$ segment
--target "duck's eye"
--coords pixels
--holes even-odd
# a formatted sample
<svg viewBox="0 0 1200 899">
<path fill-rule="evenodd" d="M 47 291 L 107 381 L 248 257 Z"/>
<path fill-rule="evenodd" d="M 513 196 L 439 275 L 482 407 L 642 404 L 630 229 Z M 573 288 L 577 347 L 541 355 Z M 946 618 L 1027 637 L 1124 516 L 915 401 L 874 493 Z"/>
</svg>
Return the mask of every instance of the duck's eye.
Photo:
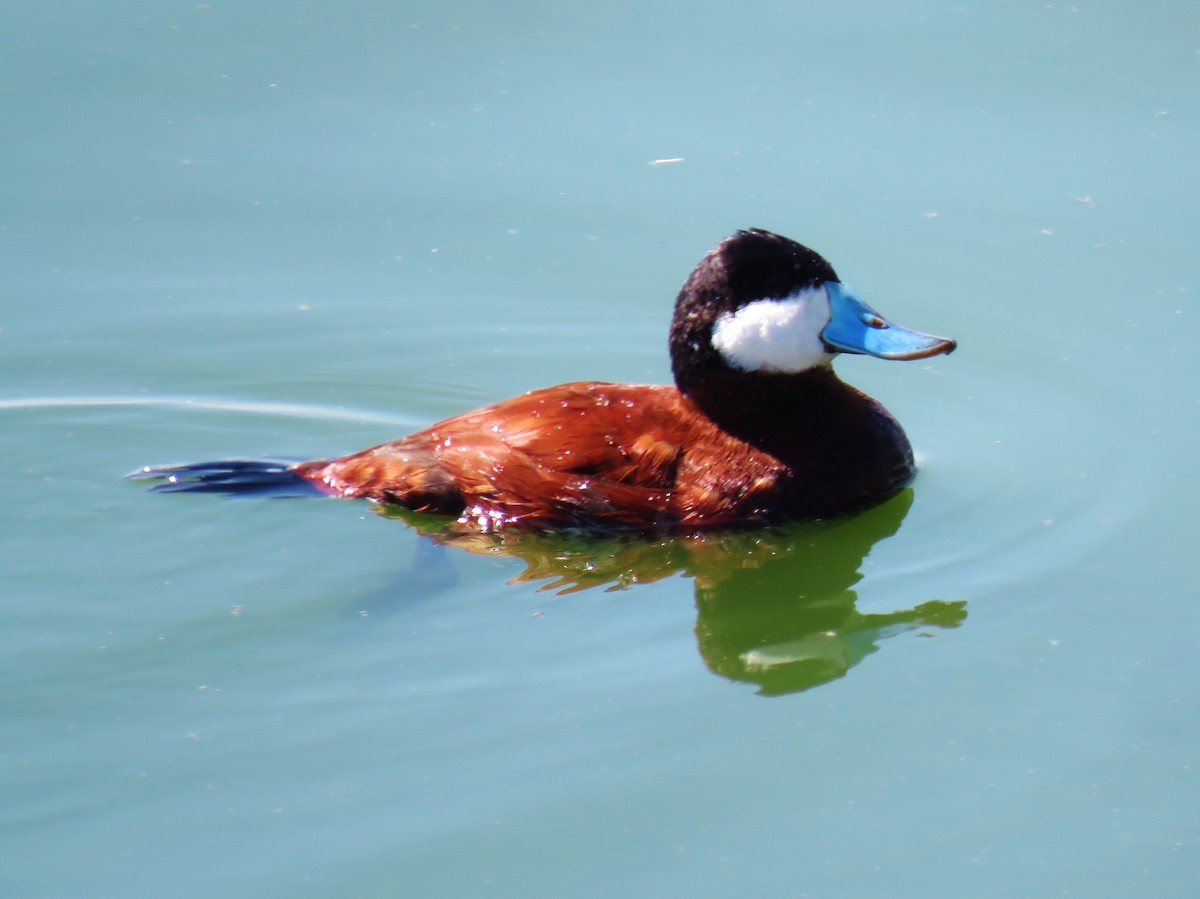
<svg viewBox="0 0 1200 899">
<path fill-rule="evenodd" d="M 888 327 L 888 323 L 880 317 L 872 313 L 863 313 L 862 318 L 863 323 L 869 327 L 875 329 L 884 329 Z"/>
</svg>

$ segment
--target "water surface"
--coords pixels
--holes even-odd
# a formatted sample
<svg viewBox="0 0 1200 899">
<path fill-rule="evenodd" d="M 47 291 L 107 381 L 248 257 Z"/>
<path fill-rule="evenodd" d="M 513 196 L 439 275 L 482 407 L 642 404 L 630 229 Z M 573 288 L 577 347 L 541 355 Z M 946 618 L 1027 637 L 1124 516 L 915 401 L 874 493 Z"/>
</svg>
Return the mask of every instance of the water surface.
<svg viewBox="0 0 1200 899">
<path fill-rule="evenodd" d="M 112 8 L 77 2 L 9 10 L 0 29 L 0 99 L 9 127 L 0 220 L 0 451 L 9 464 L 0 519 L 2 886 L 9 895 L 665 896 L 1194 895 L 1199 884 L 1196 513 L 1197 365 L 1194 359 L 1198 13 L 1175 4 L 672 4 L 409 6 L 131 3 Z M 774 228 L 819 249 L 872 304 L 901 323 L 960 339 L 955 356 L 906 365 L 842 358 L 841 375 L 883 401 L 905 424 L 923 464 L 913 490 L 855 520 L 710 539 L 436 547 L 410 523 L 358 503 L 150 495 L 120 477 L 141 465 L 260 454 L 306 457 L 345 453 L 524 389 L 580 378 L 667 381 L 666 330 L 675 291 L 702 253 L 735 227 Z"/>
</svg>

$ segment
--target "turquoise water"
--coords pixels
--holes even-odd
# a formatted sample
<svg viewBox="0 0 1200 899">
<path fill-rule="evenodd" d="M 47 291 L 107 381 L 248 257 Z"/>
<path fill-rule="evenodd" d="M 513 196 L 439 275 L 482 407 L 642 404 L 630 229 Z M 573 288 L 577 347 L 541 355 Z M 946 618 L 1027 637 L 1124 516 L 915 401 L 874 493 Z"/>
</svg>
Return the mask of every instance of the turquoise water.
<svg viewBox="0 0 1200 899">
<path fill-rule="evenodd" d="M 1192 471 L 1200 408 L 1194 338 L 1200 11 L 1177 4 L 926 3 L 446 5 L 63 3 L 3 12 L 0 95 L 8 137 L 0 148 L 0 451 L 9 464 L 0 514 L 0 846 L 0 888 L 12 896 L 660 896 L 1195 895 L 1200 883 L 1197 490 Z M 511 541 L 501 547 L 439 547 L 364 503 L 150 495 L 121 476 L 141 465 L 263 454 L 309 457 L 345 453 L 524 389 L 580 378 L 667 381 L 666 328 L 678 284 L 713 242 L 745 226 L 769 227 L 816 247 L 876 307 L 902 324 L 958 338 L 957 354 L 908 365 L 842 358 L 841 375 L 883 401 L 905 424 L 923 465 L 913 490 L 854 520 L 701 541 Z"/>
</svg>

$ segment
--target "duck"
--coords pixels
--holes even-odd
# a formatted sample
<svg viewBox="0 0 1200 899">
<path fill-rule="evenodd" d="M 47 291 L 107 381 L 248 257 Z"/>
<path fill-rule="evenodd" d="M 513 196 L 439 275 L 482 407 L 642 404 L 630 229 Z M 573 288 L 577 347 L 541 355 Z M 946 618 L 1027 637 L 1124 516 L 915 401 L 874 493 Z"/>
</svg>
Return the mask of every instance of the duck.
<svg viewBox="0 0 1200 899">
<path fill-rule="evenodd" d="M 674 385 L 577 381 L 539 389 L 451 417 L 402 438 L 337 458 L 292 462 L 253 459 L 142 468 L 129 477 L 158 482 L 150 489 L 169 492 L 289 493 L 292 486 L 312 493 L 363 499 L 413 512 L 451 516 L 457 527 L 484 534 L 506 530 L 687 531 L 847 516 L 888 500 L 913 482 L 916 470 L 911 444 L 898 421 L 877 401 L 838 378 L 832 363 L 839 354 L 864 354 L 887 360 L 919 360 L 955 351 L 956 341 L 904 328 L 886 319 L 839 279 L 830 263 L 814 250 L 768 230 L 739 230 L 712 248 L 690 274 L 676 298 L 668 342 Z"/>
</svg>

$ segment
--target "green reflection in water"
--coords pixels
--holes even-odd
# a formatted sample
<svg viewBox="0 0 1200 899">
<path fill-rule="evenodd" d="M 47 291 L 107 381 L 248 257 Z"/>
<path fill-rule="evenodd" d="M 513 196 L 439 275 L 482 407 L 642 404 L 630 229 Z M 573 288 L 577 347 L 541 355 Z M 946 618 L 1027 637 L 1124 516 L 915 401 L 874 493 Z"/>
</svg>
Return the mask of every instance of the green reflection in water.
<svg viewBox="0 0 1200 899">
<path fill-rule="evenodd" d="M 732 680 L 756 684 L 763 695 L 793 694 L 841 677 L 890 636 L 922 627 L 954 628 L 966 618 L 966 601 L 927 600 L 910 608 L 884 613 L 861 613 L 853 587 L 862 577 L 860 566 L 875 544 L 896 534 L 911 504 L 913 495 L 908 489 L 890 501 L 855 517 L 828 523 L 808 523 L 756 530 L 648 537 L 533 533 L 467 534 L 440 518 L 380 507 L 384 516 L 402 519 L 440 543 L 481 554 L 520 558 L 527 566 L 514 582 L 548 581 L 538 589 L 570 593 L 597 587 L 619 589 L 680 574 L 694 578 L 697 615 L 695 630 L 699 652 L 711 671 Z"/>
</svg>

